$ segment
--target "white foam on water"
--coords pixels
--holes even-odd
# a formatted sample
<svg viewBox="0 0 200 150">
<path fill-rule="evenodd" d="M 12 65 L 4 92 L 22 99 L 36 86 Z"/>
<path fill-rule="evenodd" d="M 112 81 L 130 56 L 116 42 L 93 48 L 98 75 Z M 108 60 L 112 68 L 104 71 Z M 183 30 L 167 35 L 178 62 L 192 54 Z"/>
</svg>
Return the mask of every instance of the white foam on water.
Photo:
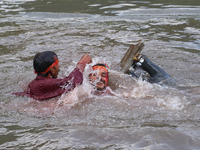
<svg viewBox="0 0 200 150">
<path fill-rule="evenodd" d="M 96 58 L 95 58 L 91 64 L 87 64 L 85 70 L 83 74 L 83 83 L 71 91 L 67 93 L 62 94 L 61 98 L 58 101 L 58 106 L 63 105 L 61 106 L 69 107 L 69 108 L 74 106 L 78 103 L 81 103 L 84 99 L 84 97 L 91 97 L 92 95 L 92 93 L 95 89 L 91 83 L 90 82 L 88 76 L 89 78 L 89 75 L 92 71 L 92 66 L 97 63 L 100 62 L 100 59 L 101 59 L 101 63 L 106 61 L 102 61 L 102 59 L 100 58 Z M 70 69 L 71 71 L 73 67 L 69 67 L 67 72 L 69 72 Z"/>
<path fill-rule="evenodd" d="M 123 4 L 119 4 L 107 6 L 102 7 L 99 9 L 105 9 L 116 8 L 120 8 L 130 6 L 128 7 L 138 6 L 135 4 L 131 4 L 125 3 Z"/>
<path fill-rule="evenodd" d="M 130 88 L 131 89 L 133 90 L 125 91 L 126 92 L 122 93 L 123 96 L 133 98 L 144 98 L 150 95 L 149 94 L 150 92 L 154 90 L 153 87 L 153 85 L 147 82 L 142 80 L 142 78 L 140 78 L 137 83 L 139 84 L 133 87 L 135 88 L 132 88 L 134 89 Z"/>
<path fill-rule="evenodd" d="M 85 97 L 91 97 L 91 93 L 93 90 L 94 89 L 92 85 L 91 85 L 85 81 L 84 82 L 82 85 L 78 86 L 74 89 L 71 91 L 67 93 L 62 94 L 62 95 L 59 99 L 57 103 L 58 107 L 61 106 L 67 107 L 70 108 L 83 101 Z"/>
<path fill-rule="evenodd" d="M 177 96 L 173 97 L 170 95 L 165 95 L 165 97 L 163 98 L 156 98 L 157 103 L 159 107 L 165 107 L 166 109 L 177 110 L 182 110 L 184 107 L 184 102 L 186 99 L 184 96 L 183 99 L 182 99 L 178 97 Z"/>
</svg>

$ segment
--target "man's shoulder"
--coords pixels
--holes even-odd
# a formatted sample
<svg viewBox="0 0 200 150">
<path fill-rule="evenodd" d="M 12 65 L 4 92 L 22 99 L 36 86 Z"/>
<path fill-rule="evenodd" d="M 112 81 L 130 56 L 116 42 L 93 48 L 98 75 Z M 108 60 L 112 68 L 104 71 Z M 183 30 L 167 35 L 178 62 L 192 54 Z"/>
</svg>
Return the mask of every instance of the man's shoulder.
<svg viewBox="0 0 200 150">
<path fill-rule="evenodd" d="M 36 77 L 36 78 L 29 83 L 29 87 L 32 86 L 41 86 L 42 84 L 51 83 L 51 81 L 54 79 L 45 77 L 39 76 Z"/>
</svg>

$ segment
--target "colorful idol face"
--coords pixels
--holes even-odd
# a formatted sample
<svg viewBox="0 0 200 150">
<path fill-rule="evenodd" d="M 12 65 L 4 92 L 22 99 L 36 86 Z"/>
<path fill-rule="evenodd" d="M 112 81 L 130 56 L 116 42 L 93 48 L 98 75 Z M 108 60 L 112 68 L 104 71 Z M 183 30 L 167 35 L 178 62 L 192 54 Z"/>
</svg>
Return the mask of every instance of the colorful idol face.
<svg viewBox="0 0 200 150">
<path fill-rule="evenodd" d="M 94 72 L 89 75 L 90 82 L 91 80 L 92 82 L 92 84 L 98 89 L 96 90 L 101 90 L 105 89 L 108 85 L 108 69 L 107 71 L 106 67 L 102 66 L 94 66 L 92 67 L 94 71 Z"/>
</svg>

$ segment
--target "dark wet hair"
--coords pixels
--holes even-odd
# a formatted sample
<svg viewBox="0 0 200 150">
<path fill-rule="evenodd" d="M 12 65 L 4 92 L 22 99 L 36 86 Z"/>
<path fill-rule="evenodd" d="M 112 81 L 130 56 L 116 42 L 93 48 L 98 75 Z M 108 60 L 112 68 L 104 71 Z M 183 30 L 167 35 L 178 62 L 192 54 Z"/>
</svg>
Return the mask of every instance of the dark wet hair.
<svg viewBox="0 0 200 150">
<path fill-rule="evenodd" d="M 55 53 L 51 51 L 43 51 L 45 52 L 37 53 L 35 56 L 33 61 L 33 65 L 34 69 L 37 73 L 38 75 L 46 77 L 47 76 L 49 72 L 48 72 L 44 74 L 39 74 L 42 72 L 43 72 L 51 65 L 55 62 L 55 56 L 57 57 L 56 53 Z"/>
</svg>

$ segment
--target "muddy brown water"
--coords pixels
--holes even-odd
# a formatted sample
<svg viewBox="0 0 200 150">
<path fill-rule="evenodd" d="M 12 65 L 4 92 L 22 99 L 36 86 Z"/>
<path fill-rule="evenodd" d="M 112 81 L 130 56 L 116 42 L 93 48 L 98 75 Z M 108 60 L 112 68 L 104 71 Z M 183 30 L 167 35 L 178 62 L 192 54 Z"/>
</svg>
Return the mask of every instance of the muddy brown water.
<svg viewBox="0 0 200 150">
<path fill-rule="evenodd" d="M 67 0 L 5 0 L 0 2 L 0 89 L 0 149 L 116 149 L 151 150 L 198 150 L 200 146 L 200 33 L 200 0 L 165 0 L 161 2 L 156 0 L 146 1 L 119 1 L 75 0 L 71 1 Z M 11 96 L 12 92 L 22 91 L 35 76 L 32 64 L 32 60 L 35 54 L 47 50 L 56 52 L 60 61 L 60 78 L 70 73 L 83 54 L 88 53 L 93 59 L 93 64 L 102 60 L 109 65 L 110 85 L 114 96 L 109 95 L 99 96 L 91 94 L 93 90 L 87 78 L 91 64 L 86 67 L 83 84 L 71 92 L 48 101 L 38 102 L 30 98 Z M 118 71 L 116 67 L 131 44 L 135 44 L 143 40 L 145 45 L 142 53 L 172 76 L 176 82 L 176 86 L 152 84 L 145 81 L 135 79 Z"/>
</svg>

